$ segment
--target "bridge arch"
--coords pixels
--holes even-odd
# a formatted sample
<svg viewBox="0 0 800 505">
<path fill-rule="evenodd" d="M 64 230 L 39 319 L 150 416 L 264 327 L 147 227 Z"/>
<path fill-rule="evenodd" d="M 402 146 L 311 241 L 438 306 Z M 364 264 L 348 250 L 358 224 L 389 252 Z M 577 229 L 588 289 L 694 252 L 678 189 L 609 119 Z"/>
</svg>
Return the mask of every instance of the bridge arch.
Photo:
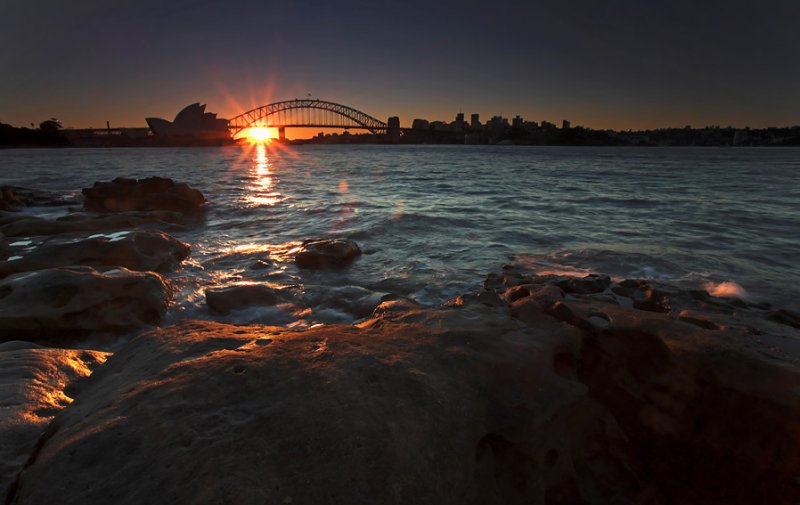
<svg viewBox="0 0 800 505">
<path fill-rule="evenodd" d="M 315 99 L 296 99 L 286 101 L 276 102 L 253 109 L 228 120 L 228 127 L 233 137 L 245 129 L 255 126 L 286 127 L 329 127 L 353 129 L 365 129 L 375 134 L 385 133 L 387 129 L 387 124 L 361 111 L 341 104 Z"/>
</svg>

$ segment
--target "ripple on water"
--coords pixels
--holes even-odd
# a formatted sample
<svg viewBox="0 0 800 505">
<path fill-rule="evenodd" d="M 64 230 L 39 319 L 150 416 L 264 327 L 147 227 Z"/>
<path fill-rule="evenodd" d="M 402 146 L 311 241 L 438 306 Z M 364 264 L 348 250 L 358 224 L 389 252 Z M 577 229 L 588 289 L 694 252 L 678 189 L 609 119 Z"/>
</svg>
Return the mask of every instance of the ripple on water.
<svg viewBox="0 0 800 505">
<path fill-rule="evenodd" d="M 203 316 L 205 308 L 196 290 L 237 279 L 332 287 L 351 285 L 375 291 L 391 291 L 429 303 L 445 301 L 453 290 L 470 288 L 512 257 L 527 257 L 540 268 L 604 272 L 616 277 L 637 276 L 703 285 L 735 282 L 752 297 L 796 307 L 800 292 L 800 272 L 793 258 L 800 256 L 800 207 L 796 203 L 800 181 L 800 151 L 791 149 L 658 149 L 600 148 L 499 148 L 487 146 L 352 146 L 308 146 L 246 151 L 236 147 L 200 149 L 0 150 L 0 163 L 16 169 L 4 171 L 4 183 L 73 193 L 98 181 L 117 177 L 168 176 L 200 188 L 210 201 L 206 225 L 176 233 L 178 239 L 192 243 L 194 260 L 172 276 L 186 298 L 175 303 L 176 313 Z M 297 272 L 291 262 L 291 244 L 319 236 L 346 236 L 356 239 L 367 253 L 345 271 L 314 275 Z M 271 310 L 246 317 L 283 321 L 293 313 L 296 321 L 314 321 L 307 315 L 297 316 L 296 308 L 285 312 Z M 270 268 L 250 269 L 262 257 L 236 249 L 252 245 L 266 248 Z M 332 307 L 328 320 L 338 318 Z"/>
</svg>

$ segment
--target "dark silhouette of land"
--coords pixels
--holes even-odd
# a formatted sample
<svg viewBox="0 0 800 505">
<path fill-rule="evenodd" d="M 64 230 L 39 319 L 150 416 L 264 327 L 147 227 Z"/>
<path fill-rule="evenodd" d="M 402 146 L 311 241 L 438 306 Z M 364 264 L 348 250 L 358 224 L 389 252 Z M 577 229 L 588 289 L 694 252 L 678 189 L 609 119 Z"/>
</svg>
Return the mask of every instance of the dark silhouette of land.
<svg viewBox="0 0 800 505">
<path fill-rule="evenodd" d="M 502 124 L 494 127 L 482 126 L 478 128 L 467 125 L 455 130 L 452 125 L 432 123 L 425 128 L 403 128 L 399 139 L 370 133 L 352 134 L 348 131 L 330 134 L 321 133 L 309 139 L 286 140 L 292 144 L 450 144 L 587 146 L 774 146 L 800 146 L 800 126 L 759 128 L 743 128 L 712 126 L 619 131 L 611 130 L 599 130 L 581 126 L 569 126 L 567 122 L 560 127 L 545 121 L 521 126 Z M 41 122 L 38 128 L 15 127 L 0 122 L 0 147 L 183 147 L 233 145 L 235 140 L 194 138 L 190 136 L 164 138 L 150 134 L 146 128 L 88 129 L 63 129 L 54 119 Z"/>
<path fill-rule="evenodd" d="M 551 145 L 556 146 L 766 146 L 800 146 L 800 126 L 786 127 L 773 127 L 760 129 L 711 126 L 700 128 L 667 128 L 633 131 L 597 130 L 580 126 L 561 128 L 547 124 L 529 129 L 509 127 L 493 131 L 453 131 L 430 129 L 404 129 L 398 143 L 403 144 Z M 386 139 L 370 134 L 351 134 L 346 131 L 341 134 L 320 134 L 310 139 L 291 141 L 296 144 L 360 144 L 387 143 Z"/>
</svg>

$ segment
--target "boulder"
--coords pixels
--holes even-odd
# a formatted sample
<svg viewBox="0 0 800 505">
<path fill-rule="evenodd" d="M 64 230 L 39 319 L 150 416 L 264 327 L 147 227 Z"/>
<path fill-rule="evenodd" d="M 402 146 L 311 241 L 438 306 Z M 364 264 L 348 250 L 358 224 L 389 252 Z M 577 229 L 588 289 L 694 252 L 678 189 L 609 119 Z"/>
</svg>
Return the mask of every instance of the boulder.
<svg viewBox="0 0 800 505">
<path fill-rule="evenodd" d="M 318 269 L 344 266 L 350 263 L 361 254 L 360 248 L 354 241 L 347 239 L 308 239 L 303 242 L 300 250 L 295 256 L 295 262 L 298 267 L 306 269 Z"/>
<path fill-rule="evenodd" d="M 177 212 L 186 215 L 199 215 L 204 211 L 206 200 L 202 193 L 184 183 L 176 183 L 169 178 L 152 177 L 141 179 L 117 178 L 110 182 L 97 182 L 90 188 L 84 188 L 82 192 L 85 198 L 84 205 L 87 210 L 97 212 L 143 211 L 163 210 Z"/>
<path fill-rule="evenodd" d="M 0 262 L 0 278 L 15 273 L 49 268 L 75 265 L 98 266 L 120 266 L 132 270 L 164 272 L 176 266 L 190 255 L 190 246 L 175 239 L 161 232 L 142 230 L 133 230 L 94 235 L 79 239 L 62 236 L 33 245 L 31 251 L 29 247 L 10 247 L 9 254 L 13 260 Z M 16 243 L 26 243 L 32 241 L 19 241 Z"/>
<path fill-rule="evenodd" d="M 0 496 L 5 497 L 15 483 L 17 475 L 33 452 L 37 442 L 56 413 L 72 402 L 71 393 L 66 391 L 78 379 L 88 376 L 96 367 L 104 362 L 109 354 L 100 351 L 45 348 L 29 342 L 12 341 L 0 344 L 0 397 L 2 401 L 0 412 L 0 458 Z"/>
<path fill-rule="evenodd" d="M 159 322 L 164 318 L 171 292 L 167 282 L 158 274 L 133 271 L 121 268 L 102 271 L 89 267 L 65 267 L 15 274 L 0 281 L 0 338 L 17 337 L 21 335 L 32 338 L 54 338 L 90 332 L 120 332 Z"/>
<path fill-rule="evenodd" d="M 275 305 L 279 299 L 275 289 L 263 284 L 245 283 L 218 288 L 210 288 L 205 290 L 206 303 L 211 310 L 221 313 L 227 313 L 231 311 L 253 306 L 266 306 Z"/>
</svg>

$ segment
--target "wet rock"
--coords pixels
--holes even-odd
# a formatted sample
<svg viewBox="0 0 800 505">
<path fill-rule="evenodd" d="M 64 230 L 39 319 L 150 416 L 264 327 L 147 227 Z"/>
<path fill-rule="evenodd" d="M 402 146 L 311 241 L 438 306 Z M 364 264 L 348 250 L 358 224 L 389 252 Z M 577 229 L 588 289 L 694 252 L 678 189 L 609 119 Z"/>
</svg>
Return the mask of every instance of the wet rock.
<svg viewBox="0 0 800 505">
<path fill-rule="evenodd" d="M 678 318 L 680 320 L 710 330 L 721 330 L 725 327 L 714 321 L 712 317 L 702 313 L 685 309 L 680 312 Z"/>
<path fill-rule="evenodd" d="M 359 286 L 349 285 L 336 287 L 324 286 L 306 286 L 297 297 L 297 303 L 312 310 L 316 316 L 313 320 L 325 323 L 348 323 L 365 317 L 371 314 L 379 304 L 382 297 L 387 293 L 373 291 Z"/>
<path fill-rule="evenodd" d="M 18 211 L 26 205 L 16 195 L 12 187 L 8 186 L 0 186 L 0 210 L 5 211 L 12 211 L 10 212 Z"/>
<path fill-rule="evenodd" d="M 788 310 L 782 309 L 776 309 L 778 310 L 771 311 L 768 315 L 769 318 L 774 321 L 791 326 L 795 328 L 800 328 L 800 314 Z"/>
<path fill-rule="evenodd" d="M 295 255 L 295 262 L 298 267 L 308 269 L 318 269 L 344 266 L 350 263 L 361 254 L 360 248 L 354 241 L 347 239 L 310 239 L 302 242 L 302 249 Z"/>
<path fill-rule="evenodd" d="M 80 213 L 71 214 L 55 220 L 23 215 L 10 215 L 0 216 L 0 232 L 10 237 L 17 237 L 42 236 L 88 232 L 98 232 L 122 230 L 139 227 L 148 227 L 163 230 L 180 230 L 184 227 L 179 224 L 183 219 L 182 215 L 174 212 L 162 211 L 140 212 L 132 211 L 113 214 L 95 215 Z"/>
<path fill-rule="evenodd" d="M 260 261 L 264 268 L 271 266 L 269 256 L 269 250 L 260 246 L 255 248 L 226 252 L 210 258 L 202 262 L 203 268 L 222 269 L 237 269 L 246 264 L 258 265 Z M 250 268 L 258 269 L 259 267 L 250 266 Z"/>
<path fill-rule="evenodd" d="M 89 267 L 63 267 L 11 275 L 0 282 L 0 338 L 17 337 L 21 335 L 31 338 L 57 338 L 90 332 L 120 332 L 161 321 L 165 314 L 171 291 L 165 280 L 159 274 L 139 272 L 119 268 L 102 271 Z"/>
<path fill-rule="evenodd" d="M 62 237 L 35 244 L 32 250 L 21 246 L 9 248 L 10 257 L 15 259 L 0 263 L 0 278 L 15 273 L 49 268 L 75 265 L 98 266 L 119 266 L 134 270 L 163 272 L 173 268 L 190 255 L 190 246 L 177 240 L 170 236 L 157 231 L 134 230 L 102 234 L 97 234 L 81 239 Z M 27 243 L 32 241 L 18 241 L 14 243 Z"/>
<path fill-rule="evenodd" d="M 219 288 L 211 288 L 205 290 L 206 303 L 211 310 L 221 313 L 227 313 L 231 311 L 253 306 L 267 306 L 274 305 L 279 302 L 279 297 L 275 289 L 262 284 L 240 284 Z"/>
<path fill-rule="evenodd" d="M 611 282 L 609 277 L 605 275 L 599 275 L 591 274 L 581 278 L 571 277 L 557 281 L 555 284 L 561 288 L 564 292 L 574 294 L 587 294 L 600 293 L 604 291 L 610 286 Z"/>
<path fill-rule="evenodd" d="M 494 273 L 490 273 L 484 281 L 484 286 L 487 290 L 496 291 L 502 291 L 511 287 L 526 283 L 526 279 L 521 274 L 514 272 L 506 272 L 502 274 Z"/>
<path fill-rule="evenodd" d="M 95 368 L 106 360 L 108 353 L 95 351 L 43 348 L 30 342 L 12 341 L 0 344 L 0 438 L 3 442 L 0 446 L 0 495 L 5 497 L 16 480 L 16 476 L 34 451 L 38 440 L 55 414 L 73 401 L 66 391 L 76 380 L 89 375 Z"/>
<path fill-rule="evenodd" d="M 92 188 L 84 188 L 82 192 L 85 198 L 84 205 L 86 209 L 95 212 L 144 211 L 162 210 L 177 212 L 186 215 L 199 215 L 204 211 L 206 200 L 201 192 L 183 183 L 175 183 L 172 179 L 157 177 L 152 177 L 143 179 L 135 179 L 117 178 L 110 182 L 96 182 Z"/>
<path fill-rule="evenodd" d="M 75 205 L 79 203 L 78 199 L 68 197 L 47 191 L 11 186 L 0 186 L 0 210 L 7 211 L 18 211 L 25 207 L 34 206 L 50 206 Z"/>
</svg>

